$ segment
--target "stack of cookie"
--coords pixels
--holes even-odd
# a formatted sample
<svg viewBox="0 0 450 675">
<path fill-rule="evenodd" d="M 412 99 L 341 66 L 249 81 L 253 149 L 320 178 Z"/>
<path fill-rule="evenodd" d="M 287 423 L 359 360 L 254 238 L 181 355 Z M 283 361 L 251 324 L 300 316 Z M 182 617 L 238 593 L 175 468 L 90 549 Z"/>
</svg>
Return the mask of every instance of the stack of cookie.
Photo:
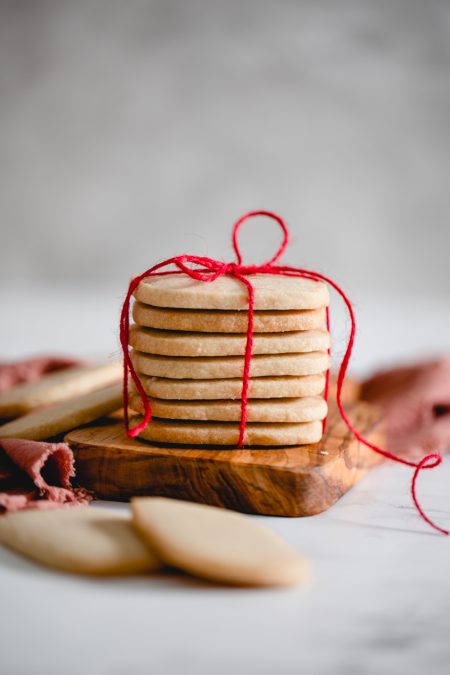
<svg viewBox="0 0 450 675">
<path fill-rule="evenodd" d="M 154 442 L 199 445 L 233 446 L 238 442 L 244 357 L 248 316 L 248 298 L 246 286 L 231 276 L 223 276 L 212 282 L 197 281 L 181 274 L 150 277 L 142 281 L 136 290 L 130 338 L 133 363 L 151 403 L 153 419 L 139 437 Z M 328 349 L 331 340 L 325 326 L 325 311 L 329 298 L 326 284 L 302 278 L 259 274 L 250 276 L 255 292 L 253 350 L 250 371 L 245 446 L 277 446 L 307 444 L 320 441 L 327 408 L 324 398 L 325 374 L 329 366 Z M 132 389 L 129 406 L 138 413 L 144 412 L 140 396 Z"/>
</svg>

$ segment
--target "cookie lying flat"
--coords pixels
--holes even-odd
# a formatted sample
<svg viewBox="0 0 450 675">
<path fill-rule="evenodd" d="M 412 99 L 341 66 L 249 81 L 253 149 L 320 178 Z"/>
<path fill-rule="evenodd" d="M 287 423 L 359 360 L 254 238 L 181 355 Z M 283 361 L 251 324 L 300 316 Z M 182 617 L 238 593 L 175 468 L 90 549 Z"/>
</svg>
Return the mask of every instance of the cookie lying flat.
<svg viewBox="0 0 450 675">
<path fill-rule="evenodd" d="M 164 562 L 196 576 L 221 583 L 250 586 L 280 586 L 297 584 L 309 578 L 307 563 L 274 532 L 246 516 L 214 507 L 163 498 L 133 498 L 131 505 L 134 523 L 137 529 Z"/>
<path fill-rule="evenodd" d="M 327 416 L 327 405 L 324 399 L 319 397 L 304 397 L 269 400 L 265 399 L 249 399 L 247 409 L 247 422 L 301 423 L 322 420 Z M 211 421 L 239 421 L 241 417 L 241 401 L 169 401 L 158 399 L 150 399 L 152 413 L 159 418 L 180 420 Z M 136 394 L 131 394 L 129 404 L 131 409 L 142 414 L 144 410 L 140 396 Z"/>
<path fill-rule="evenodd" d="M 133 350 L 131 356 L 135 369 L 141 373 L 153 376 L 176 379 L 201 379 L 242 378 L 244 366 L 244 358 L 239 356 L 211 357 L 171 357 L 147 354 Z M 324 373 L 329 367 L 329 355 L 325 352 L 309 352 L 311 353 L 297 354 L 255 355 L 251 359 L 250 372 L 250 377 L 279 376 L 299 376 Z"/>
<path fill-rule="evenodd" d="M 138 438 L 159 443 L 166 443 L 188 445 L 236 446 L 239 439 L 239 424 L 230 422 L 201 422 L 160 419 L 155 417 L 141 433 Z M 245 446 L 276 446 L 303 445 L 319 442 L 322 436 L 322 422 L 316 421 L 304 423 L 247 423 L 244 441 Z M 134 422 L 130 425 L 134 427 Z"/>
<path fill-rule="evenodd" d="M 195 400 L 240 399 L 242 391 L 242 379 L 238 378 L 202 380 L 189 379 L 185 380 L 151 377 L 141 375 L 140 380 L 147 394 L 152 397 L 161 399 L 182 400 Z M 319 375 L 249 378 L 248 398 L 281 398 L 311 396 L 319 395 L 324 391 L 325 383 L 325 375 Z"/>
<path fill-rule="evenodd" d="M 151 328 L 192 332 L 245 333 L 248 325 L 248 315 L 246 311 L 201 310 L 168 308 L 162 308 L 135 302 L 133 308 L 133 317 L 136 323 L 142 326 Z M 253 329 L 254 333 L 297 331 L 317 329 L 323 326 L 325 319 L 325 309 L 320 309 L 313 310 L 255 311 L 253 318 Z"/>
<path fill-rule="evenodd" d="M 42 440 L 50 438 L 108 414 L 121 407 L 122 401 L 122 386 L 118 384 L 93 392 L 44 408 L 39 409 L 13 421 L 0 426 L 0 438 L 20 438 L 34 440 Z"/>
<path fill-rule="evenodd" d="M 135 533 L 129 516 L 118 511 L 91 507 L 69 507 L 43 511 L 33 510 L 23 511 L 0 517 L 0 542 L 17 552 L 47 566 L 72 573 L 98 575 L 112 575 L 140 573 L 152 570 L 160 566 L 155 556 L 140 538 Z"/>
<path fill-rule="evenodd" d="M 169 308 L 244 310 L 248 309 L 248 292 L 246 286 L 232 276 L 222 276 L 211 282 L 198 281 L 182 274 L 149 277 L 141 281 L 134 294 L 136 298 L 143 303 L 155 306 Z M 327 286 L 323 283 L 297 277 L 262 274 L 249 275 L 255 291 L 254 310 L 299 310 L 323 308 L 330 302 Z"/>
<path fill-rule="evenodd" d="M 155 355 L 186 357 L 203 357 L 244 355 L 246 346 L 246 336 L 239 334 L 201 333 L 186 333 L 174 331 L 162 331 L 131 325 L 130 330 L 129 344 L 138 351 Z M 328 350 L 330 343 L 329 333 L 324 330 L 313 330 L 279 333 L 254 334 L 252 351 L 253 355 L 262 354 L 303 353 Z"/>
<path fill-rule="evenodd" d="M 37 382 L 19 385 L 0 395 L 0 417 L 16 417 L 27 413 L 36 408 L 45 406 L 72 398 L 101 388 L 120 381 L 123 370 L 121 363 L 112 363 L 108 364 L 74 367 L 45 375 Z"/>
</svg>

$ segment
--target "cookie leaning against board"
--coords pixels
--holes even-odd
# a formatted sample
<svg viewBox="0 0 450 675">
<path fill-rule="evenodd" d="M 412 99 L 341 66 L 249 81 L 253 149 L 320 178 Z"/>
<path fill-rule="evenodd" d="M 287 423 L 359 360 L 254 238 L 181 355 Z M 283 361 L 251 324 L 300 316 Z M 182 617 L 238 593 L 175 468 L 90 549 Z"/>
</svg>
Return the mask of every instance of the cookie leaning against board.
<svg viewBox="0 0 450 675">
<path fill-rule="evenodd" d="M 67 368 L 63 370 L 46 374 L 35 382 L 17 385 L 0 394 L 0 419 L 18 417 L 28 413 L 35 409 L 62 402 L 121 381 L 122 368 L 119 362 L 110 363 L 86 365 Z"/>
<path fill-rule="evenodd" d="M 56 436 L 109 414 L 120 408 L 122 397 L 122 384 L 114 384 L 104 388 L 90 392 L 65 401 L 35 410 L 21 417 L 0 426 L 0 438 L 18 438 L 34 440 L 43 440 Z"/>
</svg>

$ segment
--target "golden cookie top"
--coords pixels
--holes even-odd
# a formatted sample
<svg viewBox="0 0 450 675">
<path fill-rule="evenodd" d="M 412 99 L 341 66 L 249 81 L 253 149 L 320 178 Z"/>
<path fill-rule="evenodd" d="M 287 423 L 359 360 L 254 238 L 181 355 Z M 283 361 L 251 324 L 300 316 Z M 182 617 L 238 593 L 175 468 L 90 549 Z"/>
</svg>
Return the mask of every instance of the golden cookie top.
<svg viewBox="0 0 450 675">
<path fill-rule="evenodd" d="M 244 284 L 232 276 L 222 276 L 211 282 L 194 280 L 183 273 L 170 275 L 148 277 L 141 281 L 134 295 L 141 302 L 155 306 L 180 308 L 244 310 L 248 309 L 248 290 Z M 329 293 L 326 284 L 304 278 L 266 274 L 255 274 L 248 277 L 255 289 L 255 310 L 281 310 L 316 309 L 329 305 Z"/>
</svg>

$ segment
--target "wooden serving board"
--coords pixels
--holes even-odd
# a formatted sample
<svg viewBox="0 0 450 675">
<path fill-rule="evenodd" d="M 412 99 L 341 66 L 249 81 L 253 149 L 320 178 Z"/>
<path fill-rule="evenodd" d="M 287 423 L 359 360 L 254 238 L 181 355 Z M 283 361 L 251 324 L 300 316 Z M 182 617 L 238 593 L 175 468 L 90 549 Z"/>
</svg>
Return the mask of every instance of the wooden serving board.
<svg viewBox="0 0 450 675">
<path fill-rule="evenodd" d="M 205 503 L 248 513 L 283 516 L 305 516 L 320 513 L 331 506 L 380 459 L 378 455 L 355 440 L 338 416 L 337 411 L 331 411 L 325 435 L 320 443 L 304 446 L 264 449 L 225 450 L 155 446 L 139 440 L 131 440 L 126 437 L 121 423 L 109 421 L 104 425 L 74 430 L 64 438 L 75 452 L 77 479 L 81 485 L 94 491 L 98 498 L 125 500 L 137 495 L 159 495 Z M 350 416 L 355 426 L 367 437 L 375 441 L 380 440 L 380 412 L 368 403 L 360 402 L 351 407 Z"/>
</svg>

